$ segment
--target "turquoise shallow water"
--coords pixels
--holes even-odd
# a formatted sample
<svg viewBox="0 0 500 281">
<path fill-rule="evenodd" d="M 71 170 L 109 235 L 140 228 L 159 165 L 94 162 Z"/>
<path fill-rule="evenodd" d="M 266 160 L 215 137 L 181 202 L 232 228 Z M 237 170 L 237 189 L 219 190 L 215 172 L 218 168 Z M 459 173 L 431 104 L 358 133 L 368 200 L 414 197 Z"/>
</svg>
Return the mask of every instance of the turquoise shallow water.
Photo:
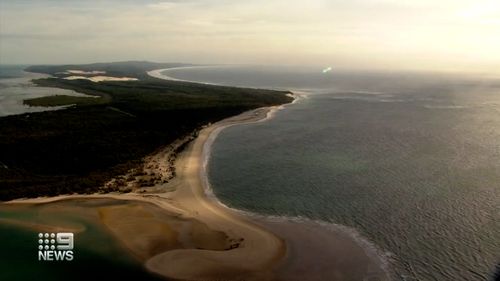
<svg viewBox="0 0 500 281">
<path fill-rule="evenodd" d="M 39 87 L 30 82 L 32 79 L 36 79 L 48 77 L 48 75 L 24 72 L 23 70 L 28 66 L 24 65 L 0 65 L 0 117 L 10 115 L 21 114 L 31 112 L 37 112 L 51 110 L 57 110 L 67 108 L 67 106 L 43 107 L 34 107 L 23 104 L 23 100 L 40 97 L 56 95 L 85 96 L 89 97 L 83 94 L 77 93 L 71 90 L 47 87 Z"/>
<path fill-rule="evenodd" d="M 231 127 L 222 131 L 214 143 L 209 163 L 209 180 L 216 196 L 228 206 L 265 215 L 308 218 L 352 227 L 389 255 L 395 280 L 492 280 L 496 264 L 500 261 L 500 86 L 498 81 L 466 77 L 405 73 L 332 72 L 326 75 L 308 69 L 297 71 L 288 68 L 238 67 L 169 70 L 167 74 L 175 78 L 232 85 L 297 89 L 309 91 L 309 96 L 288 107 L 266 122 Z"/>
<path fill-rule="evenodd" d="M 45 280 L 49 281 L 68 280 L 157 280 L 165 280 L 147 272 L 140 262 L 134 259 L 130 254 L 98 221 L 96 207 L 124 203 L 119 201 L 101 200 L 91 200 L 73 200 L 55 203 L 47 204 L 48 209 L 43 205 L 29 206 L 13 208 L 9 206 L 0 204 L 0 219 L 9 219 L 24 220 L 29 223 L 44 224 L 59 226 L 68 224 L 81 227 L 83 231 L 74 233 L 74 259 L 70 261 L 38 261 L 38 234 L 37 230 L 0 222 L 0 239 L 2 246 L 0 253 L 0 281 L 18 281 Z M 65 212 L 60 212 L 60 207 L 68 208 Z"/>
</svg>

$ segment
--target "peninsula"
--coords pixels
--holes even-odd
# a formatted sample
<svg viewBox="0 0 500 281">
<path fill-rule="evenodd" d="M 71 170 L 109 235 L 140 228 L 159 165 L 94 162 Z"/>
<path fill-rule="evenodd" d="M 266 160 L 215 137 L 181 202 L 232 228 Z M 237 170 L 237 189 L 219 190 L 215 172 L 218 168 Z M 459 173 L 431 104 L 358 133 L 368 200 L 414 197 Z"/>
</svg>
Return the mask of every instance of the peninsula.
<svg viewBox="0 0 500 281">
<path fill-rule="evenodd" d="M 144 158 L 170 146 L 169 163 L 173 163 L 176 154 L 185 147 L 185 143 L 191 141 L 202 127 L 252 109 L 283 104 L 293 101 L 288 92 L 207 85 L 158 79 L 147 75 L 147 71 L 184 65 L 175 63 L 119 62 L 83 65 L 31 66 L 26 71 L 49 74 L 50 78 L 39 79 L 32 81 L 39 86 L 70 89 L 93 97 L 69 96 L 51 96 L 26 100 L 25 104 L 32 106 L 52 106 L 71 105 L 68 109 L 9 116 L 0 118 L 0 160 L 3 164 L 0 168 L 0 201 L 24 197 L 51 196 L 60 194 L 123 191 L 127 192 L 142 187 L 150 187 L 158 183 L 165 183 L 175 176 L 172 164 L 159 174 L 146 167 Z M 80 75 L 83 79 L 74 79 Z"/>
</svg>

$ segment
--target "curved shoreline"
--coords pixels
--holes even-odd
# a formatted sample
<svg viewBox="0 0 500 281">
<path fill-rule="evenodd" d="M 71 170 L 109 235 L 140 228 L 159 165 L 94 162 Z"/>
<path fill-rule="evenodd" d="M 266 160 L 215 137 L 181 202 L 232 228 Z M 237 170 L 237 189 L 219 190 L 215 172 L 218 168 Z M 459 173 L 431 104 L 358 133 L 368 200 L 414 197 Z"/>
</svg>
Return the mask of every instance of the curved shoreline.
<svg viewBox="0 0 500 281">
<path fill-rule="evenodd" d="M 281 238 L 230 209 L 218 203 L 207 193 L 209 186 L 205 168 L 205 162 L 209 153 L 211 144 L 221 130 L 227 127 L 243 123 L 250 123 L 263 121 L 271 117 L 281 106 L 274 106 L 255 109 L 220 121 L 204 128 L 200 131 L 197 138 L 180 154 L 175 163 L 178 173 L 174 181 L 166 186 L 175 185 L 175 191 L 147 195 L 135 193 L 119 194 L 69 195 L 28 199 L 18 199 L 3 203 L 10 204 L 41 204 L 71 199 L 97 199 L 102 198 L 151 203 L 170 213 L 189 219 L 197 220 L 207 225 L 212 230 L 224 232 L 230 237 L 238 237 L 242 242 L 234 249 L 222 251 L 195 249 L 180 249 L 170 250 L 151 257 L 145 261 L 145 265 L 148 270 L 168 278 L 196 280 L 218 280 L 222 278 L 229 280 L 245 278 L 245 280 L 274 280 L 272 269 L 286 253 L 285 244 Z M 115 233 L 123 241 L 131 238 L 122 233 Z"/>
<path fill-rule="evenodd" d="M 284 239 L 288 252 L 282 263 L 277 269 L 278 276 L 287 280 L 302 280 L 302 275 L 306 272 L 308 280 L 344 280 L 338 275 L 350 276 L 349 279 L 378 280 L 390 280 L 392 275 L 389 267 L 391 254 L 382 250 L 372 242 L 363 236 L 354 228 L 325 221 L 308 219 L 303 217 L 266 216 L 256 213 L 235 209 L 221 202 L 215 195 L 208 181 L 208 175 L 205 174 L 205 185 L 207 195 L 219 205 L 236 213 L 241 217 L 249 219 L 254 223 L 263 227 Z M 219 84 L 179 79 L 161 73 L 166 70 L 216 67 L 218 66 L 188 66 L 153 70 L 147 73 L 152 77 L 169 80 L 216 85 L 221 85 Z M 308 98 L 310 93 L 300 90 L 291 90 L 294 100 L 290 103 L 281 105 L 270 110 L 267 117 L 253 122 L 243 122 L 239 124 L 260 122 L 265 121 L 272 117 L 276 111 L 296 102 L 301 99 Z M 206 150 L 203 170 L 206 172 L 209 156 L 209 147 L 216 138 L 218 133 L 225 128 L 238 124 L 231 124 L 220 128 L 213 134 L 213 138 L 206 142 Z M 331 260 L 322 265 L 315 261 L 323 259 Z M 313 268 L 322 268 L 321 270 L 309 270 Z M 323 237 L 322 241 L 317 241 L 318 237 Z M 309 241 L 308 245 L 304 245 L 303 241 Z M 344 245 L 339 247 L 339 243 Z"/>
<path fill-rule="evenodd" d="M 200 68 L 204 68 L 219 67 L 217 66 L 182 66 L 180 67 L 176 67 L 159 69 L 148 71 L 147 74 L 152 77 L 159 79 L 175 81 L 195 83 L 209 85 L 218 85 L 218 84 L 206 82 L 200 82 L 181 79 L 179 79 L 163 74 L 162 72 L 167 70 L 182 69 Z"/>
<path fill-rule="evenodd" d="M 204 161 L 211 143 L 219 131 L 228 126 L 258 121 L 266 118 L 268 113 L 272 108 L 261 108 L 244 113 L 240 115 L 223 120 L 202 130 L 197 138 L 176 163 L 180 169 L 179 180 L 190 188 L 178 188 L 173 197 L 182 204 L 189 204 L 188 208 L 196 214 L 196 218 L 205 223 L 211 228 L 222 231 L 233 237 L 240 237 L 244 239 L 241 247 L 228 251 L 218 252 L 202 250 L 179 250 L 169 251 L 154 257 L 146 262 L 147 268 L 154 272 L 167 276 L 174 276 L 178 278 L 194 280 L 208 278 L 199 273 L 206 272 L 219 272 L 223 267 L 225 272 L 223 276 L 230 272 L 230 276 L 224 276 L 230 279 L 243 277 L 249 281 L 252 276 L 258 280 L 265 280 L 271 277 L 271 267 L 285 254 L 284 244 L 281 238 L 235 213 L 231 209 L 221 206 L 207 196 L 206 191 L 208 187 L 206 178 Z M 176 264 L 165 269 L 164 264 Z M 189 203 L 193 198 L 197 200 L 193 205 Z M 197 269 L 193 269 L 192 264 L 196 264 Z"/>
<path fill-rule="evenodd" d="M 207 139 L 202 171 L 206 174 L 200 176 L 205 178 L 205 191 L 207 196 L 220 206 L 235 213 L 241 218 L 249 220 L 282 238 L 286 244 L 287 254 L 276 268 L 276 274 L 285 280 L 303 280 L 303 274 L 310 280 L 344 280 L 338 275 L 351 276 L 347 278 L 369 280 L 391 280 L 388 257 L 389 255 L 372 242 L 365 238 L 354 228 L 329 222 L 296 217 L 268 216 L 232 208 L 219 200 L 214 193 L 210 186 L 207 171 L 208 160 L 210 156 L 210 147 L 222 129 L 236 125 L 251 123 L 263 122 L 272 118 L 277 111 L 308 97 L 309 93 L 302 90 L 291 90 L 294 100 L 290 103 L 270 108 L 265 118 L 248 122 L 242 121 L 238 123 L 225 125 L 218 128 L 212 134 L 211 139 Z M 163 74 L 164 70 L 217 67 L 218 66 L 190 66 L 154 70 L 147 73 L 152 77 L 169 80 L 215 85 L 219 84 L 179 79 Z M 322 268 L 314 259 L 321 259 L 321 257 L 331 260 L 320 270 L 310 270 L 306 268 Z M 309 241 L 309 246 L 304 246 L 303 241 Z M 318 237 L 322 237 L 324 241 L 317 241 Z M 299 234 L 289 234 L 295 231 Z M 339 268 L 333 268 L 335 263 Z M 296 252 L 301 253 L 298 258 Z M 337 246 L 344 243 L 342 247 Z"/>
<path fill-rule="evenodd" d="M 179 156 L 175 163 L 178 173 L 177 177 L 167 185 L 170 189 L 174 187 L 175 191 L 145 195 L 136 193 L 95 195 L 72 195 L 44 198 L 14 200 L 9 203 L 45 203 L 74 198 L 81 198 L 85 199 L 100 198 L 146 202 L 151 203 L 174 215 L 199 221 L 207 225 L 210 229 L 223 232 L 233 238 L 242 238 L 242 243 L 236 248 L 222 251 L 197 249 L 176 249 L 163 252 L 151 257 L 145 261 L 146 268 L 150 271 L 169 278 L 188 280 L 278 280 L 311 280 L 343 280 L 343 276 L 360 276 L 371 272 L 373 278 L 384 275 L 379 272 L 377 265 L 362 248 L 354 244 L 351 238 L 338 233 L 322 231 L 323 226 L 285 221 L 273 222 L 263 221 L 242 211 L 230 208 L 218 200 L 211 190 L 206 169 L 211 147 L 219 132 L 228 127 L 241 124 L 262 122 L 272 117 L 276 111 L 288 104 L 278 106 L 255 109 L 223 120 L 202 129 L 197 137 Z M 116 233 L 119 239 L 123 241 L 133 238 L 130 234 Z M 296 94 L 293 103 L 302 94 Z M 325 265 L 317 265 L 322 263 L 323 256 Z M 386 280 L 382 278 L 372 280 Z"/>
<path fill-rule="evenodd" d="M 230 280 L 245 277 L 245 280 L 273 280 L 272 268 L 285 254 L 285 245 L 282 239 L 258 225 L 216 202 L 206 195 L 207 185 L 204 167 L 204 154 L 208 148 L 207 141 L 214 139 L 217 133 L 225 127 L 243 123 L 256 122 L 267 119 L 269 112 L 278 108 L 270 108 L 261 108 L 222 120 L 201 130 L 197 138 L 179 156 L 176 162 L 178 173 L 175 183 L 176 191 L 147 195 L 130 193 L 126 194 L 65 195 L 61 196 L 29 199 L 17 199 L 4 203 L 11 204 L 21 203 L 32 204 L 38 204 L 54 202 L 62 200 L 80 198 L 86 199 L 101 198 L 147 202 L 155 205 L 171 213 L 177 214 L 183 217 L 198 220 L 214 230 L 221 231 L 232 237 L 238 237 L 243 238 L 243 243 L 237 248 L 224 251 L 218 251 L 191 249 L 178 249 L 164 252 L 152 257 L 145 262 L 146 269 L 169 278 L 196 280 L 207 280 L 223 278 Z M 121 240 L 130 238 L 123 236 Z"/>
</svg>

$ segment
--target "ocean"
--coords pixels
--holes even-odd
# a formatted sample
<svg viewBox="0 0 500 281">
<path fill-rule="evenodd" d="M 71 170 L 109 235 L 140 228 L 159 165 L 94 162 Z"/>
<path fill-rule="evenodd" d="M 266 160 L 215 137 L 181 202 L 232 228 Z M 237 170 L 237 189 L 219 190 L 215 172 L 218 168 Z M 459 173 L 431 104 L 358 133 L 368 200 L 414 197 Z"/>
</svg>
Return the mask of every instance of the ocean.
<svg viewBox="0 0 500 281">
<path fill-rule="evenodd" d="M 164 74 L 178 79 L 224 85 L 286 89 L 303 94 L 296 103 L 287 106 L 266 122 L 234 126 L 224 129 L 214 141 L 208 164 L 209 182 L 216 197 L 227 206 L 262 216 L 297 222 L 336 231 L 355 236 L 362 246 L 376 248 L 379 256 L 388 263 L 387 268 L 394 280 L 493 280 L 500 261 L 500 80 L 477 76 L 408 72 L 379 72 L 336 70 L 323 72 L 321 68 L 240 66 L 213 66 L 198 68 L 167 69 Z"/>
</svg>

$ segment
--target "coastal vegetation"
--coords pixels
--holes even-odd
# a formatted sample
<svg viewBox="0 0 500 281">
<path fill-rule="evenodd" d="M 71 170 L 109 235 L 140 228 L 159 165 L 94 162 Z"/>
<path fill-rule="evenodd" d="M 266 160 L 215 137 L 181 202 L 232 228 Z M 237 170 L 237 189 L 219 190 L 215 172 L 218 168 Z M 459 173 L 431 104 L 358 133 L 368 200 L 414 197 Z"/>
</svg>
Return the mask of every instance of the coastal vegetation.
<svg viewBox="0 0 500 281">
<path fill-rule="evenodd" d="M 103 97 L 99 98 L 92 99 L 94 98 L 76 96 L 60 95 L 56 95 L 54 96 L 48 96 L 24 100 L 23 103 L 30 106 L 37 106 L 48 107 L 53 106 L 76 105 L 103 104 L 108 103 L 110 100 Z"/>
<path fill-rule="evenodd" d="M 146 71 L 166 67 L 173 67 L 179 64 L 160 64 L 144 62 L 127 62 L 102 64 L 61 66 L 28 66 L 27 71 L 51 74 L 54 78 L 33 80 L 36 85 L 68 89 L 95 97 L 79 97 L 55 96 L 26 100 L 26 104 L 40 106 L 72 105 L 69 109 L 0 117 L 0 200 L 72 193 L 92 193 L 100 190 L 104 183 L 139 166 L 144 157 L 180 138 L 192 135 L 203 126 L 251 109 L 287 103 L 292 99 L 283 91 L 228 87 L 163 80 L 147 76 Z M 139 81 L 112 81 L 94 82 L 86 80 L 66 80 L 59 74 L 68 69 L 87 71 L 106 71 L 107 75 L 137 77 Z"/>
</svg>

